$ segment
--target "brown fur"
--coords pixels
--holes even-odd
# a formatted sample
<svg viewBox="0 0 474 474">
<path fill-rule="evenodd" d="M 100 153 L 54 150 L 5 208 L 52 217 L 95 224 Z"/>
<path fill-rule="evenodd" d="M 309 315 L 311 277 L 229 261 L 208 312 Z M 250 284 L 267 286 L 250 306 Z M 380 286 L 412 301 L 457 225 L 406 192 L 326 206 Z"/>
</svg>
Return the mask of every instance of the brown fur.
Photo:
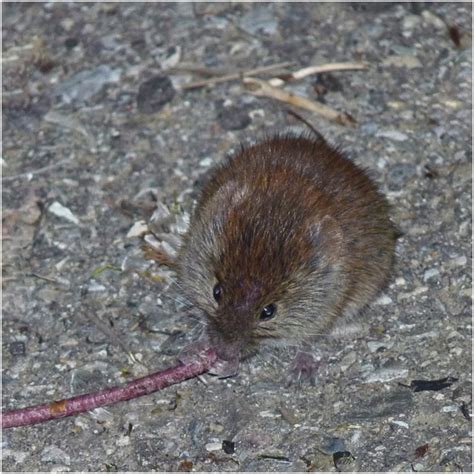
<svg viewBox="0 0 474 474">
<path fill-rule="evenodd" d="M 236 156 L 227 159 L 213 173 L 204 188 L 179 254 L 178 267 L 182 284 L 191 299 L 207 315 L 209 336 L 224 361 L 239 358 L 265 340 L 279 344 L 297 344 L 327 333 L 340 316 L 353 316 L 368 303 L 386 282 L 392 265 L 396 231 L 388 216 L 388 204 L 375 185 L 362 170 L 323 140 L 304 137 L 278 136 L 242 150 Z M 268 321 L 258 321 L 262 308 L 271 303 L 277 306 L 276 316 Z M 222 298 L 218 304 L 213 297 L 213 287 L 218 281 L 222 287 Z"/>
</svg>

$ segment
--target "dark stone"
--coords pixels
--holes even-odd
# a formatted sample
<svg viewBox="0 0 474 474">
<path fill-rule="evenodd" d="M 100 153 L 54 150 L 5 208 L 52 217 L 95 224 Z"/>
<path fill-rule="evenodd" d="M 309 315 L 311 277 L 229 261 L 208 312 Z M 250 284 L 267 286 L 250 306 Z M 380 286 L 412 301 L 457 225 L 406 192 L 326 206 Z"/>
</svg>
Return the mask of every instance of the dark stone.
<svg viewBox="0 0 474 474">
<path fill-rule="evenodd" d="M 233 454 L 235 451 L 235 443 L 231 441 L 227 440 L 223 440 L 222 444 L 222 448 L 225 453 L 228 454 Z"/>
<path fill-rule="evenodd" d="M 79 42 L 76 38 L 70 37 L 68 38 L 66 38 L 66 40 L 64 42 L 65 47 L 69 49 L 72 49 L 77 46 Z"/>
<path fill-rule="evenodd" d="M 166 104 L 172 100 L 176 92 L 168 76 L 154 76 L 141 84 L 137 96 L 137 107 L 140 112 L 150 114 L 155 113 L 162 109 Z"/>
<path fill-rule="evenodd" d="M 249 117 L 247 109 L 243 107 L 235 106 L 224 107 L 221 103 L 218 103 L 216 109 L 217 107 L 217 119 L 221 127 L 226 130 L 238 130 L 245 129 L 251 122 L 251 118 Z"/>
<path fill-rule="evenodd" d="M 9 351 L 12 356 L 21 356 L 25 355 L 26 350 L 25 343 L 21 341 L 16 341 L 9 344 Z"/>
</svg>

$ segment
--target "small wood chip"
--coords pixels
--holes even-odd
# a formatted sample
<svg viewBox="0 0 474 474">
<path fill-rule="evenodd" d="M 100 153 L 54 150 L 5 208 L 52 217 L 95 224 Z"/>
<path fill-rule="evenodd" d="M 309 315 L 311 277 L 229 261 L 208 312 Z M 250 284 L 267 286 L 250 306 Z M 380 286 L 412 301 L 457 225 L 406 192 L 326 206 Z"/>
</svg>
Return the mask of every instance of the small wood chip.
<svg viewBox="0 0 474 474">
<path fill-rule="evenodd" d="M 369 68 L 368 63 L 360 62 L 352 63 L 351 61 L 346 63 L 332 63 L 320 65 L 315 65 L 306 67 L 285 76 L 273 78 L 267 81 L 271 86 L 276 87 L 280 86 L 291 80 L 301 79 L 308 76 L 322 73 L 349 70 L 364 70 Z"/>
<path fill-rule="evenodd" d="M 251 77 L 243 79 L 243 82 L 248 91 L 253 95 L 258 96 L 272 98 L 288 104 L 309 110 L 318 114 L 341 125 L 353 125 L 356 123 L 355 119 L 348 114 L 339 112 L 323 104 L 306 98 L 293 93 L 287 92 L 272 86 L 266 81 Z"/>
<path fill-rule="evenodd" d="M 238 80 L 244 77 L 250 76 L 277 69 L 283 69 L 292 65 L 292 62 L 284 62 L 248 70 L 237 71 L 230 74 L 225 75 L 218 77 L 214 77 L 207 80 L 203 80 L 181 85 L 181 89 L 192 89 L 216 84 L 230 81 L 234 80 Z"/>
</svg>

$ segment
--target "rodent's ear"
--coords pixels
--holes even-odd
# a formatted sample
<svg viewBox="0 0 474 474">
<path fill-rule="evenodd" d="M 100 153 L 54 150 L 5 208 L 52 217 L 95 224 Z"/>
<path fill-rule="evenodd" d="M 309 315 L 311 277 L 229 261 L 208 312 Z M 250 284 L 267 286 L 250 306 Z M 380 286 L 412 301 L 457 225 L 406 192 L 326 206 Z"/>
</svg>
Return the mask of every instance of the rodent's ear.
<svg viewBox="0 0 474 474">
<path fill-rule="evenodd" d="M 341 256 L 344 248 L 344 240 L 343 231 L 336 219 L 326 214 L 323 218 L 311 223 L 309 228 L 310 234 L 310 238 L 314 246 L 316 252 L 315 256 L 319 259 L 323 256 L 330 262 L 333 262 Z"/>
</svg>

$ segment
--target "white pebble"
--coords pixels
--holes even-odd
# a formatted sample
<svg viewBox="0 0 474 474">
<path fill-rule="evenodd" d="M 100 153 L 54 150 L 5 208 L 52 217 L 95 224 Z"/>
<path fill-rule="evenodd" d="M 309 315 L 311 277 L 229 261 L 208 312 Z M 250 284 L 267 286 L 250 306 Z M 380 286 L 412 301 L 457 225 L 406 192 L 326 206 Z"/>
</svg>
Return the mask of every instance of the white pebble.
<svg viewBox="0 0 474 474">
<path fill-rule="evenodd" d="M 401 378 L 405 378 L 408 376 L 409 370 L 405 368 L 399 367 L 395 367 L 391 368 L 385 368 L 379 369 L 365 377 L 365 382 L 369 383 L 380 382 L 386 382 Z"/>
<path fill-rule="evenodd" d="M 205 445 L 205 449 L 208 451 L 217 451 L 222 449 L 222 443 L 220 442 L 210 442 L 212 443 L 208 443 Z"/>
<path fill-rule="evenodd" d="M 56 201 L 49 206 L 48 211 L 57 216 L 65 219 L 77 225 L 79 225 L 80 221 L 79 220 L 71 211 L 71 210 L 64 206 L 60 203 Z"/>
<path fill-rule="evenodd" d="M 420 20 L 419 16 L 415 15 L 408 15 L 404 18 L 403 19 L 402 24 L 402 28 L 405 29 L 411 29 L 415 27 L 415 26 L 419 24 Z"/>
<path fill-rule="evenodd" d="M 406 285 L 406 280 L 402 277 L 398 277 L 397 279 L 396 277 L 395 284 L 398 286 L 402 286 Z"/>
<path fill-rule="evenodd" d="M 140 237 L 146 234 L 149 230 L 147 225 L 145 221 L 141 220 L 136 222 L 135 222 L 128 232 L 126 236 L 127 238 Z"/>
<path fill-rule="evenodd" d="M 202 159 L 199 163 L 200 166 L 206 168 L 210 167 L 214 161 L 209 157 L 206 158 Z"/>
<path fill-rule="evenodd" d="M 444 413 L 449 413 L 456 412 L 460 409 L 457 406 L 453 405 L 450 405 L 442 407 L 441 411 Z"/>
<path fill-rule="evenodd" d="M 424 272 L 423 281 L 425 282 L 435 277 L 438 277 L 440 274 L 439 270 L 435 268 L 431 268 L 433 269 L 429 269 Z"/>
<path fill-rule="evenodd" d="M 129 445 L 130 443 L 130 437 L 128 436 L 122 436 L 117 439 L 115 439 L 115 445 L 120 447 L 124 447 Z"/>
<path fill-rule="evenodd" d="M 409 429 L 409 424 L 403 421 L 397 420 L 393 420 L 392 423 L 398 426 L 402 427 L 406 429 Z"/>
<path fill-rule="evenodd" d="M 267 418 L 279 418 L 282 416 L 279 414 L 275 413 L 271 411 L 263 411 L 259 413 L 259 416 Z"/>
<path fill-rule="evenodd" d="M 376 305 L 388 305 L 393 303 L 393 301 L 390 297 L 386 295 L 382 295 L 373 303 Z"/>
<path fill-rule="evenodd" d="M 387 131 L 383 131 L 377 132 L 376 136 L 390 139 L 396 141 L 402 142 L 408 139 L 407 135 L 401 132 L 394 130 L 385 130 Z"/>
<path fill-rule="evenodd" d="M 420 294 L 425 293 L 429 288 L 425 286 L 422 286 L 417 288 L 411 292 L 403 293 L 400 294 L 398 298 L 399 300 L 400 301 L 411 298 L 411 297 L 416 296 Z"/>
<path fill-rule="evenodd" d="M 106 287 L 103 285 L 92 279 L 87 288 L 88 292 L 92 293 L 97 292 L 101 292 L 106 291 Z"/>
<path fill-rule="evenodd" d="M 439 29 L 445 29 L 446 25 L 444 21 L 440 18 L 428 10 L 424 10 L 421 14 L 425 22 Z"/>
</svg>

